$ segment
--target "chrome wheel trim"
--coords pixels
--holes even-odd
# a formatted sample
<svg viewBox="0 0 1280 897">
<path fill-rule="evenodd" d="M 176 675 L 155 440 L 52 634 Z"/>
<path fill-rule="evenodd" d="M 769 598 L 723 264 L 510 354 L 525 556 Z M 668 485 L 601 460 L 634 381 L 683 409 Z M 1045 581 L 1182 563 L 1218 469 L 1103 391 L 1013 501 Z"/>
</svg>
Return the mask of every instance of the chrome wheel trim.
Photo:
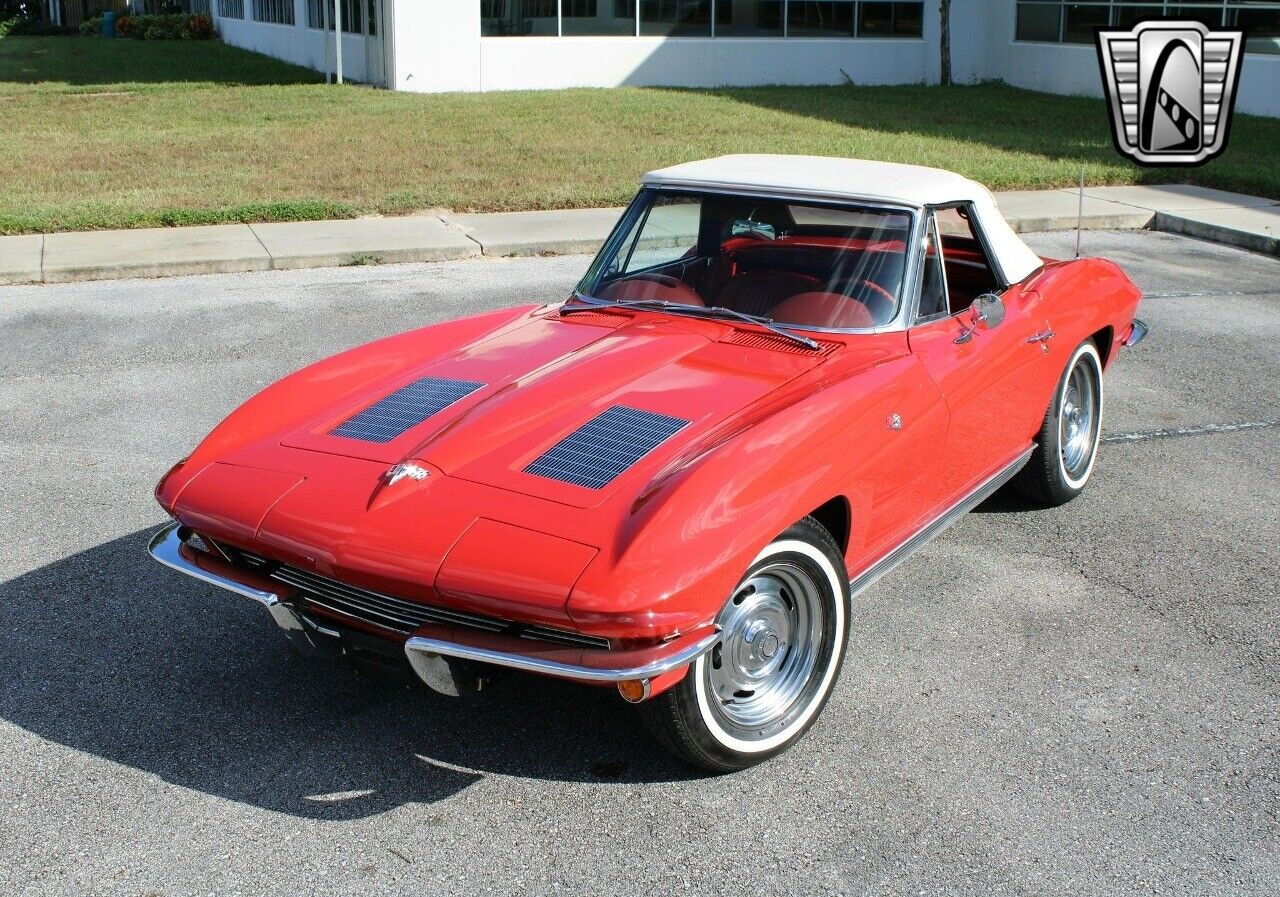
<svg viewBox="0 0 1280 897">
<path fill-rule="evenodd" d="M 767 547 L 752 565 L 752 572 L 736 591 L 717 621 L 730 636 L 722 640 L 719 652 L 720 668 L 715 669 L 716 649 L 698 659 L 691 670 L 700 714 L 712 735 L 724 746 L 746 754 L 768 751 L 787 741 L 808 724 L 829 690 L 844 645 L 846 621 L 843 586 L 831 561 L 815 547 L 801 540 L 782 540 Z M 796 584 L 795 576 L 807 581 L 807 595 L 791 597 L 797 612 L 787 611 L 788 628 L 784 634 L 769 627 L 782 625 L 781 583 Z M 756 700 L 740 700 L 727 706 L 721 697 L 725 686 L 737 680 L 755 685 Z M 813 564 L 802 565 L 781 556 L 788 553 L 805 555 Z M 795 646 L 806 634 L 817 631 L 819 640 L 807 639 L 811 650 Z M 829 584 L 834 601 L 824 600 L 819 579 Z M 778 645 L 772 656 L 765 656 L 773 645 L 767 634 L 778 636 Z M 799 624 L 801 605 L 809 608 L 804 624 Z M 725 672 L 729 663 L 742 664 Z M 771 588 L 761 590 L 761 579 Z M 773 556 L 776 561 L 758 566 Z"/>
<path fill-rule="evenodd" d="M 744 582 L 716 620 L 721 627 L 721 638 L 705 668 L 713 708 L 732 725 L 747 730 L 758 730 L 787 715 L 810 681 L 822 642 L 824 611 L 816 583 L 806 571 L 786 562 L 763 566 Z"/>
<path fill-rule="evenodd" d="M 1074 356 L 1059 397 L 1058 433 L 1058 462 L 1064 478 L 1072 488 L 1080 489 L 1090 476 L 1098 450 L 1103 406 L 1103 393 L 1100 358 L 1090 342 L 1078 348 Z"/>
</svg>

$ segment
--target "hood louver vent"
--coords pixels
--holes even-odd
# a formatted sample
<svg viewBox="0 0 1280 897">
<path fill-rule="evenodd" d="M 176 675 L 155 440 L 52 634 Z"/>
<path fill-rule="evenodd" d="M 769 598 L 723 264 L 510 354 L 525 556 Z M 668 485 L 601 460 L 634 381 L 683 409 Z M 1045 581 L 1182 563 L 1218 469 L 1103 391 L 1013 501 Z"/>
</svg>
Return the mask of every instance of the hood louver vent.
<svg viewBox="0 0 1280 897">
<path fill-rule="evenodd" d="M 481 382 L 444 379 L 428 377 L 417 380 L 399 389 L 345 421 L 330 433 L 334 436 L 376 443 L 389 442 L 440 411 L 483 386 Z"/>
<path fill-rule="evenodd" d="M 593 489 L 602 488 L 647 454 L 690 423 L 686 420 L 618 405 L 608 409 L 559 442 L 525 469 L 527 473 Z"/>
</svg>

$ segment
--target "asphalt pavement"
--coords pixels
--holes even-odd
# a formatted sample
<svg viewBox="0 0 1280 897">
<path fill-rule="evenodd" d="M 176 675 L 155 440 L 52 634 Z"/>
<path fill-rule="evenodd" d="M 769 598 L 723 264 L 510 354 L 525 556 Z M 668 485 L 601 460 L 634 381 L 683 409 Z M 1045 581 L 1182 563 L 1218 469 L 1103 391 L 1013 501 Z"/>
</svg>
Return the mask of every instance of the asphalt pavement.
<svg viewBox="0 0 1280 897">
<path fill-rule="evenodd" d="M 1034 512 L 999 494 L 861 597 L 854 611 L 849 659 L 824 717 L 791 753 L 741 774 L 712 778 L 684 768 L 651 745 L 615 693 L 520 677 L 466 703 L 361 679 L 342 668 L 293 656 L 262 609 L 161 568 L 145 557 L 145 539 L 165 518 L 150 496 L 155 480 L 223 416 L 256 389 L 311 360 L 382 335 L 492 307 L 561 298 L 585 269 L 584 257 L 504 259 L 0 288 L 0 894 L 670 894 L 1269 895 L 1280 889 L 1280 260 L 1167 234 L 1087 232 L 1084 250 L 1118 260 L 1148 292 L 1141 313 L 1153 329 L 1144 345 L 1123 354 L 1108 379 L 1106 443 L 1087 494 L 1062 509 Z M 1029 236 L 1040 252 L 1069 254 L 1073 233 Z"/>
</svg>

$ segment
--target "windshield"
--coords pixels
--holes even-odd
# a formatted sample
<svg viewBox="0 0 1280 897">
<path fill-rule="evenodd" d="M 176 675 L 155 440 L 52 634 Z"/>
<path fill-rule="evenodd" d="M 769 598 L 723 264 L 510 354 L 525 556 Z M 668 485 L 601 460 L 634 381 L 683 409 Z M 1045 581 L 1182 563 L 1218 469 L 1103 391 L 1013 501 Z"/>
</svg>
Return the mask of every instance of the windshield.
<svg viewBox="0 0 1280 897">
<path fill-rule="evenodd" d="M 912 224 L 911 212 L 870 207 L 840 206 L 708 193 L 643 190 L 580 283 L 578 292 L 593 299 L 619 302 L 654 301 L 735 312 L 798 327 L 836 329 L 869 328 L 888 324 L 896 315 L 901 298 L 907 245 Z"/>
</svg>

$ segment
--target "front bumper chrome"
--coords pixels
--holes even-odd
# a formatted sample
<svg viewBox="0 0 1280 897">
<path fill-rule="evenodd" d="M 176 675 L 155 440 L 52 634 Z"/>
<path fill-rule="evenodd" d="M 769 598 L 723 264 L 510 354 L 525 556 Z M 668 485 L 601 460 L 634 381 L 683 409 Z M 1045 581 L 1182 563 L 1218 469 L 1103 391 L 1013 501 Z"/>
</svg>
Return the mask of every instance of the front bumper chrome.
<svg viewBox="0 0 1280 897">
<path fill-rule="evenodd" d="M 610 684 L 634 680 L 646 681 L 683 667 L 713 648 L 719 637 L 717 632 L 702 630 L 682 635 L 656 646 L 621 651 L 567 647 L 493 633 L 466 631 L 438 625 L 424 625 L 413 632 L 404 645 L 410 667 L 429 685 L 438 680 L 437 665 L 441 658 L 470 661 L 587 683 Z M 202 581 L 255 601 L 267 609 L 276 623 L 297 646 L 314 653 L 341 654 L 341 632 L 320 624 L 300 613 L 272 590 L 277 583 L 214 557 L 184 552 L 177 521 L 160 529 L 149 542 L 148 551 L 161 564 Z"/>
<path fill-rule="evenodd" d="M 333 644 L 340 634 L 299 614 L 275 593 L 249 584 L 260 579 L 250 574 L 243 574 L 228 563 L 211 557 L 193 560 L 181 554 L 183 543 L 179 535 L 180 524 L 173 522 L 160 529 L 149 542 L 148 550 L 152 557 L 162 564 L 208 584 L 214 585 L 255 601 L 267 609 L 278 626 L 295 645 L 312 653 L 334 653 Z M 237 578 L 233 578 L 224 571 L 234 571 Z M 270 581 L 262 580 L 262 585 L 270 585 Z"/>
<path fill-rule="evenodd" d="M 416 672 L 426 682 L 435 658 L 442 657 L 492 665 L 581 682 L 609 684 L 652 679 L 685 666 L 712 649 L 720 637 L 715 631 L 699 631 L 680 636 L 659 645 L 640 649 L 616 651 L 534 646 L 517 638 L 481 633 L 459 632 L 442 627 L 428 626 L 419 630 L 406 642 L 405 651 Z"/>
</svg>

